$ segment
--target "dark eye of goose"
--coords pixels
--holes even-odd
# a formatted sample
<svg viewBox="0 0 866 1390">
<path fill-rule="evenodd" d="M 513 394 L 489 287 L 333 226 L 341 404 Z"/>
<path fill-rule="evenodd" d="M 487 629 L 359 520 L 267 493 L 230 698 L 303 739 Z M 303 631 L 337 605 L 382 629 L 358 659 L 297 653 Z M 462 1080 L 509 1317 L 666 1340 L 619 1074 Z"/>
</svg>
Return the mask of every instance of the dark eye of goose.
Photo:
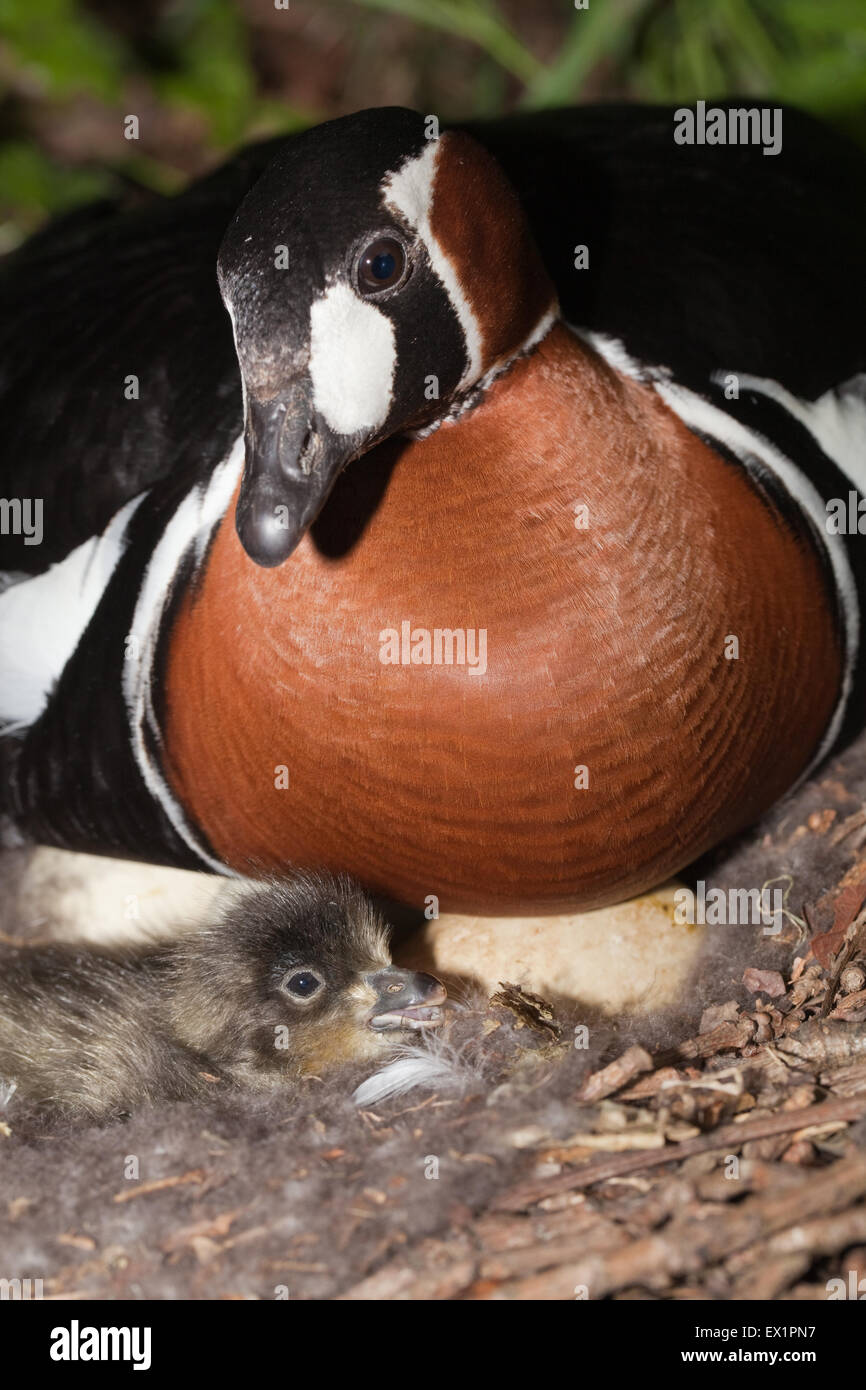
<svg viewBox="0 0 866 1390">
<path fill-rule="evenodd" d="M 407 262 L 405 249 L 397 239 L 388 237 L 380 237 L 373 241 L 362 251 L 357 264 L 357 279 L 359 288 L 362 294 L 371 294 L 391 288 L 399 283 L 405 274 Z"/>
<path fill-rule="evenodd" d="M 322 988 L 323 982 L 318 976 L 308 970 L 294 972 L 288 975 L 283 982 L 283 989 L 300 999 L 310 999 Z"/>
</svg>

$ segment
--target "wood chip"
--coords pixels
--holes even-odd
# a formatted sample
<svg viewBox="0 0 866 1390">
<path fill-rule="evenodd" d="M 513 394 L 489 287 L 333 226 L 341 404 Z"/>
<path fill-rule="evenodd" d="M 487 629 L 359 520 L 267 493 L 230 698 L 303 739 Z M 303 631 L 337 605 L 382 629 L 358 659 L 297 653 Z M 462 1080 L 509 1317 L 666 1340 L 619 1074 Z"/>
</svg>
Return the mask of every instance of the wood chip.
<svg viewBox="0 0 866 1390">
<path fill-rule="evenodd" d="M 753 968 L 747 968 L 743 976 L 743 983 L 746 989 L 752 994 L 763 993 L 772 998 L 779 998 L 786 993 L 785 981 L 778 971 L 761 970 Z"/>
<path fill-rule="evenodd" d="M 651 1070 L 653 1065 L 652 1057 L 641 1046 L 632 1046 L 613 1062 L 588 1077 L 577 1092 L 577 1099 L 587 1103 L 593 1103 L 618 1091 L 636 1076 Z"/>
<path fill-rule="evenodd" d="M 123 1203 L 164 1190 L 188 1184 L 202 1184 L 205 1180 L 206 1175 L 203 1169 L 195 1169 L 183 1174 L 150 1181 L 112 1195 L 112 1201 L 116 1203 Z"/>
</svg>

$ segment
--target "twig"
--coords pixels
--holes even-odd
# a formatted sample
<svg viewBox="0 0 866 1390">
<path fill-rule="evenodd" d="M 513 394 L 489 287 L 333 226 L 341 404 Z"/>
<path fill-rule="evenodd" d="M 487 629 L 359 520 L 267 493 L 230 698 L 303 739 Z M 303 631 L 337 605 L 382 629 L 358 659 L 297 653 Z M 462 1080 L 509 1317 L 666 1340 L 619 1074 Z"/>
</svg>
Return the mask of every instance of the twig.
<svg viewBox="0 0 866 1390">
<path fill-rule="evenodd" d="M 592 1254 L 557 1268 L 484 1291 L 481 1298 L 564 1299 L 573 1297 L 575 1288 L 585 1287 L 593 1300 L 627 1287 L 663 1288 L 675 1279 L 694 1274 L 789 1227 L 796 1232 L 804 1223 L 846 1207 L 866 1195 L 866 1156 L 840 1161 L 786 1192 L 755 1196 L 700 1221 L 692 1211 L 672 1221 L 663 1229 L 609 1254 Z"/>
<path fill-rule="evenodd" d="M 205 1182 L 206 1174 L 203 1169 L 195 1169 L 181 1175 L 176 1175 L 143 1183 L 133 1188 L 114 1194 L 112 1199 L 114 1203 L 122 1203 L 166 1189 L 192 1183 L 199 1184 Z"/>
<path fill-rule="evenodd" d="M 612 1094 L 639 1075 L 651 1070 L 653 1065 L 652 1058 L 646 1050 L 639 1046 L 631 1046 L 618 1058 L 607 1066 L 591 1074 L 584 1082 L 577 1093 L 577 1099 L 589 1103 L 595 1102 Z"/>
<path fill-rule="evenodd" d="M 738 1149 L 749 1140 L 769 1137 L 832 1121 L 849 1122 L 861 1118 L 866 1112 L 866 1096 L 859 1095 L 743 1122 L 725 1125 L 708 1134 L 686 1140 L 658 1151 L 631 1153 L 594 1161 L 579 1169 L 550 1178 L 525 1182 L 506 1191 L 492 1202 L 491 1210 L 520 1211 L 547 1197 L 584 1188 L 609 1178 L 679 1161 L 697 1154 L 728 1148 Z"/>
</svg>

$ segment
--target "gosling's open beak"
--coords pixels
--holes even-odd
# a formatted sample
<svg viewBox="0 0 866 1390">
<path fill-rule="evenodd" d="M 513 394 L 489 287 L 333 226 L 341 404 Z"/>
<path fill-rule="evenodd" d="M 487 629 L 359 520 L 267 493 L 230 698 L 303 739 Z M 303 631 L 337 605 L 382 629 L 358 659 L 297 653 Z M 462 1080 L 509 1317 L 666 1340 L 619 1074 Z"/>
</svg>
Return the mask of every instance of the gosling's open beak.
<svg viewBox="0 0 866 1390">
<path fill-rule="evenodd" d="M 401 1029 L 418 1030 L 440 1024 L 443 1018 L 442 1007 L 447 998 L 447 992 L 441 982 L 431 975 L 391 967 L 366 977 L 366 982 L 376 990 L 377 998 L 369 1020 L 369 1027 L 378 1031 Z"/>
<path fill-rule="evenodd" d="M 319 513 L 348 457 L 335 438 L 325 439 L 316 424 L 307 383 L 300 382 L 274 399 L 264 402 L 250 395 L 246 402 L 245 439 L 245 465 L 236 514 L 236 528 L 242 546 L 253 562 L 264 567 L 276 567 L 289 557 Z"/>
</svg>

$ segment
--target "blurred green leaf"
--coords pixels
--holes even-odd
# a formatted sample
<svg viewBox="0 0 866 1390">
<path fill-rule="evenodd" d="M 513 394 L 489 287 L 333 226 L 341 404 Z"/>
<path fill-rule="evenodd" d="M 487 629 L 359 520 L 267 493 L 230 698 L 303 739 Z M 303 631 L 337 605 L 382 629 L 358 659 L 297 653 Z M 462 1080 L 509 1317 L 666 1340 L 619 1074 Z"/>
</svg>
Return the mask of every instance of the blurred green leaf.
<svg viewBox="0 0 866 1390">
<path fill-rule="evenodd" d="M 190 108 L 204 115 L 216 142 L 225 146 L 242 139 L 257 104 L 245 29 L 240 13 L 224 0 L 194 0 L 169 10 L 163 32 L 171 43 L 177 63 L 176 69 L 157 77 L 155 86 L 162 98 L 169 103 Z"/>
<path fill-rule="evenodd" d="M 866 7 L 861 0 L 823 0 L 817 5 L 814 0 L 784 0 L 779 12 L 786 25 L 803 37 L 819 34 L 842 43 L 852 34 L 866 35 Z"/>
<path fill-rule="evenodd" d="M 841 65 L 838 56 L 824 53 L 789 63 L 776 88 L 775 94 L 780 100 L 801 105 L 823 114 L 842 112 L 866 102 L 866 61 L 862 55 L 851 54 L 845 63 Z"/>
<path fill-rule="evenodd" d="M 584 82 L 595 66 L 604 59 L 616 62 L 627 50 L 632 40 L 632 26 L 642 11 L 646 10 L 652 0 L 607 0 L 604 4 L 591 3 L 588 9 L 574 11 L 569 30 L 558 58 L 527 85 L 521 104 L 530 107 L 541 107 L 573 103 L 579 99 Z"/>
<path fill-rule="evenodd" d="M 119 98 L 124 62 L 123 47 L 93 18 L 71 0 L 0 0 L 0 35 L 23 72 L 50 96 L 61 97 L 85 91 L 108 102 Z"/>
<path fill-rule="evenodd" d="M 720 0 L 719 8 L 727 25 L 731 54 L 733 58 L 738 43 L 743 53 L 771 84 L 783 70 L 784 59 L 764 24 L 764 12 L 748 0 Z"/>
<path fill-rule="evenodd" d="M 505 69 L 525 83 L 529 83 L 545 72 L 544 66 L 503 21 L 492 4 L 483 4 L 476 0 L 356 0 L 367 8 L 390 12 L 423 25 L 433 27 L 457 37 L 476 43 Z"/>
<path fill-rule="evenodd" d="M 559 0 L 560 9 L 504 6 L 504 0 L 344 0 L 336 10 L 357 60 L 353 88 L 364 96 L 356 74 L 369 72 L 369 100 L 376 101 L 382 54 L 392 50 L 380 41 L 391 16 L 410 26 L 405 38 L 399 30 L 394 51 L 415 82 L 420 101 L 443 99 L 442 70 L 460 73 L 455 85 L 467 114 L 493 115 L 516 102 L 525 107 L 555 106 L 593 97 L 691 103 L 702 97 L 750 96 L 789 102 L 826 117 L 866 144 L 866 0 L 643 0 L 590 0 L 587 9 L 574 9 L 573 0 Z M 260 136 L 297 130 L 327 115 L 262 95 L 251 51 L 246 5 L 233 0 L 166 0 L 151 23 L 110 29 L 107 8 L 101 21 L 85 0 L 0 0 L 0 76 L 10 90 L 11 127 L 17 134 L 20 110 L 36 105 L 42 125 L 64 121 L 67 99 L 85 93 L 117 111 L 132 92 L 152 90 L 169 110 L 196 112 L 206 136 L 191 136 L 197 159 Z M 166 193 L 183 181 L 184 174 L 156 148 L 144 154 L 125 153 L 113 173 L 63 167 L 39 148 L 37 137 L 0 146 L 0 208 L 26 231 L 46 216 L 117 187 L 116 174 Z M 550 47 L 551 24 L 559 22 L 560 42 L 545 62 L 535 55 L 534 42 Z M 448 68 L 451 43 L 462 45 L 458 63 Z M 3 248 L 16 231 L 9 221 L 0 230 Z M 316 15 L 315 0 L 304 0 L 311 17 Z"/>
</svg>

